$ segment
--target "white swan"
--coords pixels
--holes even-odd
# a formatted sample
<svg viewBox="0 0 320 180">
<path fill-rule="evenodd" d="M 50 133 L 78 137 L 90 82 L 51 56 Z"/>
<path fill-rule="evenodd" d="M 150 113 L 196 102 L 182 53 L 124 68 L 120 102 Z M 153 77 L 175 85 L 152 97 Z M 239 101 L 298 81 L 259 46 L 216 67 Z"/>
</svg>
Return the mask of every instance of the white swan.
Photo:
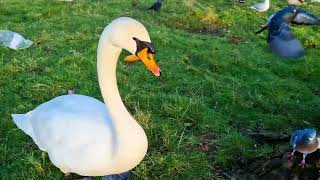
<svg viewBox="0 0 320 180">
<path fill-rule="evenodd" d="M 262 3 L 259 3 L 252 6 L 250 6 L 250 8 L 258 11 L 261 12 L 267 11 L 270 7 L 270 0 L 266 0 Z"/>
<path fill-rule="evenodd" d="M 104 30 L 99 41 L 97 56 L 97 66 L 99 83 L 105 104 L 94 98 L 82 95 L 78 95 L 72 94 L 60 96 L 40 105 L 33 110 L 25 114 L 11 114 L 16 125 L 32 138 L 40 149 L 47 152 L 52 163 L 64 173 L 74 173 L 85 176 L 101 176 L 122 173 L 130 170 L 140 163 L 144 157 L 147 151 L 148 143 L 146 135 L 143 129 L 132 117 L 124 105 L 119 94 L 116 79 L 116 67 L 118 58 L 123 48 L 133 54 L 124 59 L 130 62 L 140 60 L 145 64 L 145 66 L 157 76 L 160 76 L 160 70 L 153 58 L 155 51 L 147 31 L 143 25 L 136 20 L 126 17 L 121 17 L 110 23 Z"/>
</svg>

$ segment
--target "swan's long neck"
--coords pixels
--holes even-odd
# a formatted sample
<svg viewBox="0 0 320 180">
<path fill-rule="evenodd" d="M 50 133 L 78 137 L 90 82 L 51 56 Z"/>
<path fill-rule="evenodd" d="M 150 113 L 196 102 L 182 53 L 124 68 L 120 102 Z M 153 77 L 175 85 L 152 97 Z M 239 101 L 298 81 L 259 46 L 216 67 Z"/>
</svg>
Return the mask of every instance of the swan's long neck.
<svg viewBox="0 0 320 180">
<path fill-rule="evenodd" d="M 98 75 L 99 83 L 101 91 L 107 110 L 110 114 L 115 133 L 115 148 L 114 167 L 119 168 L 114 171 L 116 172 L 120 172 L 126 169 L 129 170 L 138 164 L 142 160 L 146 153 L 147 149 L 147 139 L 145 134 L 143 130 L 139 124 L 135 121 L 126 108 L 123 103 L 120 96 L 117 85 L 116 74 L 116 68 L 118 59 L 122 49 L 113 45 L 109 40 L 108 36 L 108 32 L 106 29 L 101 35 L 98 47 L 97 64 Z"/>
<path fill-rule="evenodd" d="M 97 64 L 98 76 L 99 83 L 102 95 L 108 110 L 112 118 L 114 125 L 116 128 L 117 132 L 121 131 L 123 126 L 125 126 L 124 122 L 129 120 L 129 121 L 133 120 L 133 119 L 127 110 L 122 101 L 118 89 L 116 75 L 116 68 L 118 59 L 121 52 L 121 48 L 116 47 L 109 43 L 108 38 L 103 34 L 100 40 L 98 50 L 98 60 Z"/>
</svg>

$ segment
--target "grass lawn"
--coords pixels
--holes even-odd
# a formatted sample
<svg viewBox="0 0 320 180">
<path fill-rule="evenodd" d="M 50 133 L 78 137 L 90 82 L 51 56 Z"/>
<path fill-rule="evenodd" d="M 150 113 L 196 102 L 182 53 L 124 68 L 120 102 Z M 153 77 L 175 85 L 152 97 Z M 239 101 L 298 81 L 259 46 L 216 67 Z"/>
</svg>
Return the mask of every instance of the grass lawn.
<svg viewBox="0 0 320 180">
<path fill-rule="evenodd" d="M 154 0 L 139 1 L 135 0 L 79 0 L 74 3 L 61 2 L 54 0 L 0 0 L 0 29 L 9 29 L 20 33 L 25 37 L 34 41 L 34 45 L 25 50 L 16 51 L 1 47 L 0 52 L 0 179 L 61 179 L 64 175 L 50 163 L 47 154 L 38 150 L 32 140 L 13 124 L 10 113 L 24 113 L 33 109 L 38 105 L 59 95 L 66 94 L 67 90 L 75 86 L 79 87 L 78 93 L 94 97 L 102 100 L 96 74 L 96 50 L 99 36 L 105 26 L 114 19 L 121 16 L 130 16 L 140 21 L 146 26 L 157 49 L 156 59 L 162 70 L 162 78 L 156 78 L 140 63 L 128 64 L 121 60 L 129 53 L 123 52 L 119 61 L 117 75 L 120 92 L 127 107 L 145 129 L 149 142 L 149 150 L 143 162 L 134 169 L 132 179 L 217 179 L 221 170 L 238 168 L 238 157 L 251 158 L 263 155 L 272 151 L 272 144 L 256 144 L 248 135 L 248 130 L 259 128 L 288 133 L 298 128 L 309 126 L 320 127 L 320 32 L 317 26 L 293 26 L 294 33 L 303 43 L 306 48 L 306 56 L 295 60 L 284 60 L 272 54 L 266 43 L 266 32 L 259 35 L 254 34 L 272 13 L 287 5 L 287 0 L 272 1 L 271 9 L 265 13 L 258 13 L 247 8 L 258 0 L 248 0 L 243 5 L 229 0 L 198 0 L 196 5 L 189 0 L 178 1 L 166 0 L 162 10 L 158 13 L 144 11 Z M 307 5 L 302 7 L 319 15 L 320 3 Z"/>
</svg>

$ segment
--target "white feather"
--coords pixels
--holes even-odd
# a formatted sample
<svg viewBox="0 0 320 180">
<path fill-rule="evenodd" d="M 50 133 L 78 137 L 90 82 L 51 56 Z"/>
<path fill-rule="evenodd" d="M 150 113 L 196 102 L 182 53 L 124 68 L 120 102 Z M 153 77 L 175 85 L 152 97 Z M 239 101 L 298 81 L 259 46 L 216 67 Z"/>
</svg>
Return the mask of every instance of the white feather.
<svg viewBox="0 0 320 180">
<path fill-rule="evenodd" d="M 267 11 L 270 7 L 270 2 L 269 0 L 265 0 L 263 3 L 259 3 L 252 6 L 250 6 L 250 8 L 256 10 L 260 12 Z"/>
</svg>

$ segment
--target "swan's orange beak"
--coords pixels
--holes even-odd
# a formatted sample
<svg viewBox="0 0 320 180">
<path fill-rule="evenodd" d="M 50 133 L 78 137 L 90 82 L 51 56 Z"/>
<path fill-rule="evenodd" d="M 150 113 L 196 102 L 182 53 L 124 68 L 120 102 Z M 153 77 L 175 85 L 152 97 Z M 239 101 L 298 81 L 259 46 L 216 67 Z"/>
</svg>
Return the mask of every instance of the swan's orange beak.
<svg viewBox="0 0 320 180">
<path fill-rule="evenodd" d="M 126 57 L 125 60 L 127 62 L 133 62 L 141 60 L 143 62 L 147 69 L 149 69 L 155 76 L 159 77 L 161 75 L 159 66 L 156 63 L 153 57 L 153 54 L 152 54 L 148 52 L 148 48 L 144 48 L 139 52 L 137 52 L 137 55 L 131 55 Z"/>
</svg>

